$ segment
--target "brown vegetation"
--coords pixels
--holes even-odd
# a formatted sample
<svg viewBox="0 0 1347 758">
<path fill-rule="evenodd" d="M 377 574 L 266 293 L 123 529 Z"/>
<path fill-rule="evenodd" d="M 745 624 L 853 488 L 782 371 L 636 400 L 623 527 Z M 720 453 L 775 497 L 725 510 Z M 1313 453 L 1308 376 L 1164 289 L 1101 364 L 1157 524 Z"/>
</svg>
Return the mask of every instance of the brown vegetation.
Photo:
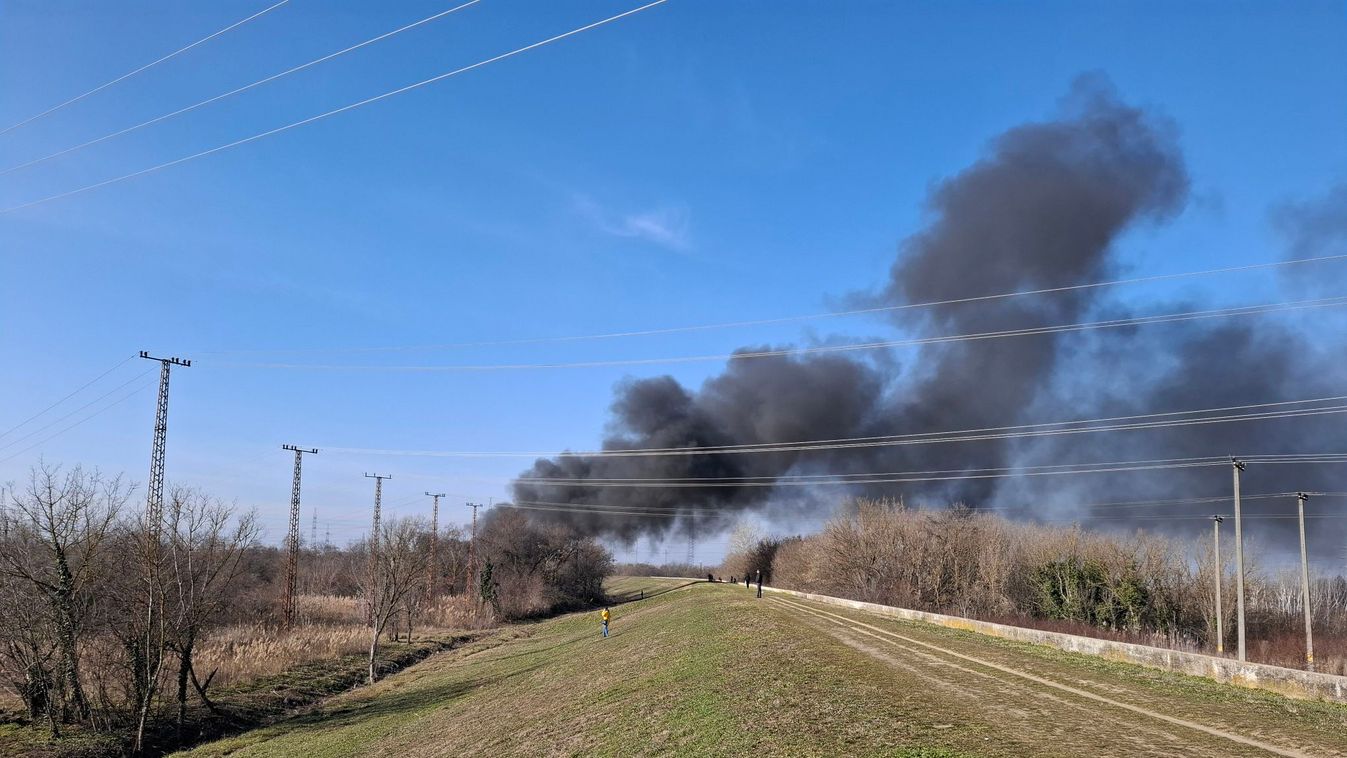
<svg viewBox="0 0 1347 758">
<path fill-rule="evenodd" d="M 479 537 L 477 571 L 468 565 L 468 543 L 457 530 L 441 531 L 431 565 L 428 526 L 417 519 L 385 521 L 376 545 L 307 546 L 300 557 L 300 592 L 295 620 L 288 628 L 282 619 L 285 555 L 278 549 L 260 545 L 255 516 L 191 489 L 177 488 L 168 493 L 161 518 L 149 523 L 131 499 L 132 488 L 94 471 L 40 466 L 0 516 L 0 687 L 19 718 L 57 738 L 67 732 L 104 736 L 133 754 L 176 730 L 181 743 L 192 711 L 233 720 L 217 694 L 304 667 L 363 654 L 366 680 L 376 679 L 387 656 L 379 652 L 381 641 L 455 637 L 506 620 L 599 601 L 611 559 L 602 548 L 559 527 L 539 527 L 516 513 L 490 519 Z"/>
<path fill-rule="evenodd" d="M 1213 653 L 1215 648 L 1214 567 L 1205 541 L 1192 546 L 1142 532 L 1124 537 L 1018 522 L 964 508 L 937 511 L 905 508 L 901 502 L 858 500 L 813 536 L 780 541 L 762 539 L 733 551 L 721 571 L 740 576 L 760 569 L 777 586 L 891 605 L 1066 632 Z M 1252 660 L 1299 668 L 1304 666 L 1304 638 L 1298 574 L 1267 576 L 1252 559 L 1246 561 L 1248 656 Z M 1316 579 L 1312 592 L 1317 670 L 1347 675 L 1347 579 Z M 1234 571 L 1228 554 L 1222 564 L 1223 629 L 1227 654 L 1233 651 L 1235 636 Z"/>
</svg>

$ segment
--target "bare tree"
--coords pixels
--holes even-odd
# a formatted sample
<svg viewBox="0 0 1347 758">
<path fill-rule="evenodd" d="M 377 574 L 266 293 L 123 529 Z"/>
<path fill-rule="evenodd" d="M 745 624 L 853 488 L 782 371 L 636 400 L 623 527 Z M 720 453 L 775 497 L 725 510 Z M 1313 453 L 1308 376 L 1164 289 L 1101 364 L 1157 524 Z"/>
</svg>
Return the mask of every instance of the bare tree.
<svg viewBox="0 0 1347 758">
<path fill-rule="evenodd" d="M 43 463 L 31 470 L 27 490 L 16 492 L 3 551 L 0 551 L 0 571 L 28 585 L 49 609 L 59 669 L 51 684 L 60 705 L 61 720 L 91 723 L 92 713 L 83 688 L 80 670 L 79 644 L 92 599 L 89 589 L 91 570 L 113 527 L 116 517 L 131 493 L 118 477 L 105 480 L 97 470 L 87 471 L 78 466 L 66 472 Z"/>
<path fill-rule="evenodd" d="M 361 589 L 370 599 L 372 624 L 368 663 L 368 679 L 371 684 L 377 680 L 376 659 L 381 635 L 395 616 L 407 607 L 408 600 L 423 593 L 427 574 L 428 553 L 425 543 L 426 525 L 416 519 L 405 518 L 384 520 L 381 528 L 376 553 L 370 562 L 371 570 L 363 579 Z"/>
<path fill-rule="evenodd" d="M 253 511 L 236 516 L 232 507 L 191 489 L 174 488 L 170 497 L 170 518 L 165 533 L 167 602 L 166 606 L 170 627 L 168 646 L 178 657 L 176 700 L 178 729 L 182 730 L 186 717 L 187 686 L 190 679 L 203 703 L 214 710 L 206 692 L 213 673 L 201 684 L 193 665 L 193 656 L 197 642 L 210 627 L 219 623 L 234 598 L 232 589 L 243 568 L 242 554 L 257 543 L 259 528 Z"/>
</svg>

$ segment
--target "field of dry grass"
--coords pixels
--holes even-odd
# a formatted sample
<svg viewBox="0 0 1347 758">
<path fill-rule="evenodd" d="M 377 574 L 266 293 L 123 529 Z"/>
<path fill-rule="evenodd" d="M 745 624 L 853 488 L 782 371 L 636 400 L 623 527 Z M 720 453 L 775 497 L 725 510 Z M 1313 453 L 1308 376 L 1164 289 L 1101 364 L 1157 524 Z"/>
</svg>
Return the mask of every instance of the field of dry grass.
<svg viewBox="0 0 1347 758">
<path fill-rule="evenodd" d="M 272 624 L 239 624 L 212 630 L 198 647 L 195 664 L 204 677 L 215 671 L 214 687 L 230 686 L 281 673 L 301 664 L 367 653 L 370 642 L 369 629 L 365 626 L 360 601 L 353 597 L 311 595 L 298 598 L 299 627 L 287 630 Z M 450 636 L 457 633 L 488 628 L 495 624 L 488 611 L 481 611 L 475 602 L 465 597 L 443 597 L 423 610 L 413 632 L 414 638 L 425 639 Z"/>
</svg>

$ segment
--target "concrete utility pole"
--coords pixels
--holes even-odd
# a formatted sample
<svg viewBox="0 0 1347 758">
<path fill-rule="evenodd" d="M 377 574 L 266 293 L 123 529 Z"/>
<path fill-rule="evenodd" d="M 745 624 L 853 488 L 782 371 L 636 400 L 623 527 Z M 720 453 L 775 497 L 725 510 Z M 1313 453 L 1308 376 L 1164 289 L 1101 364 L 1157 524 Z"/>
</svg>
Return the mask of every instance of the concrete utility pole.
<svg viewBox="0 0 1347 758">
<path fill-rule="evenodd" d="M 365 478 L 372 478 L 376 480 L 372 527 L 369 542 L 369 576 L 370 586 L 367 601 L 367 625 L 372 626 L 374 621 L 373 617 L 375 597 L 375 587 L 377 580 L 377 565 L 380 536 L 381 516 L 381 500 L 382 480 L 391 479 L 392 475 L 385 475 L 365 473 Z"/>
<path fill-rule="evenodd" d="M 318 449 L 303 449 L 286 443 L 281 449 L 294 452 L 294 462 L 289 527 L 286 539 L 287 553 L 286 593 L 284 599 L 283 616 L 285 625 L 292 625 L 296 609 L 297 577 L 298 558 L 300 543 L 300 512 L 302 454 L 318 454 Z"/>
<path fill-rule="evenodd" d="M 1245 603 L 1244 582 L 1244 568 L 1242 546 L 1242 517 L 1240 493 L 1241 472 L 1245 469 L 1245 464 L 1237 459 L 1232 458 L 1234 518 L 1235 517 L 1237 614 L 1237 659 L 1242 662 L 1246 661 Z"/>
<path fill-rule="evenodd" d="M 476 575 L 475 538 L 477 527 L 477 511 L 482 505 L 468 502 L 466 506 L 472 508 L 473 512 L 467 567 L 468 576 L 465 581 L 465 591 L 477 592 L 480 588 L 476 587 Z"/>
<path fill-rule="evenodd" d="M 425 495 L 432 497 L 433 501 L 430 538 L 429 542 L 427 596 L 428 600 L 434 600 L 437 596 L 437 566 L 436 559 L 438 536 L 439 499 L 445 496 L 445 493 L 431 493 L 427 491 Z"/>
<path fill-rule="evenodd" d="M 1215 613 L 1216 651 L 1218 655 L 1222 655 L 1224 651 L 1223 646 L 1223 625 L 1221 583 L 1223 569 L 1220 557 L 1219 527 L 1223 520 L 1223 516 L 1213 514 L 1214 558 Z"/>
<path fill-rule="evenodd" d="M 1306 644 L 1306 669 L 1311 672 L 1315 670 L 1313 653 L 1312 630 L 1312 621 L 1309 573 L 1308 569 L 1304 506 L 1309 494 L 1300 491 L 1297 495 L 1301 563 L 1302 573 L 1302 588 Z"/>
</svg>

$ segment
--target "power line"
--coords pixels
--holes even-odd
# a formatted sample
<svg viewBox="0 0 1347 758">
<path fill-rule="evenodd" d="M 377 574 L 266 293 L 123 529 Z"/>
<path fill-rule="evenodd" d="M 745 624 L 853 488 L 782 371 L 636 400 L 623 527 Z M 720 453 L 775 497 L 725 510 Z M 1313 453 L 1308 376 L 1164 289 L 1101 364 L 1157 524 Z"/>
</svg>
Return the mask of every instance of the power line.
<svg viewBox="0 0 1347 758">
<path fill-rule="evenodd" d="M 866 476 L 871 478 L 835 479 L 784 478 L 772 481 L 722 481 L 716 478 L 699 479 L 691 478 L 661 480 L 657 479 L 596 480 L 580 479 L 517 479 L 518 482 L 556 486 L 583 487 L 647 487 L 690 488 L 807 486 L 903 483 L 976 479 L 994 479 L 1030 476 L 1127 472 L 1132 471 L 1208 467 L 1229 465 L 1229 457 L 1218 457 L 1167 459 L 1148 461 L 1070 464 L 972 469 L 877 473 L 845 476 Z M 1299 463 L 1336 464 L 1347 463 L 1347 454 L 1336 458 L 1328 457 L 1275 461 L 1270 463 Z"/>
<path fill-rule="evenodd" d="M 480 2 L 482 0 L 471 0 L 465 3 L 422 19 L 327 55 L 293 67 L 229 91 L 123 129 L 115 131 L 71 147 L 1 170 L 1 176 L 59 157 L 63 156 L 172 118 L 247 91 L 338 57 L 428 23 Z"/>
<path fill-rule="evenodd" d="M 130 355 L 100 374 L 61 398 L 19 423 L 0 433 L 0 440 L 51 410 L 108 375 L 137 356 Z"/>
<path fill-rule="evenodd" d="M 1240 316 L 1250 316 L 1312 308 L 1347 306 L 1347 297 L 1335 297 L 1127 318 L 987 332 L 844 344 L 683 356 L 541 363 L 430 365 L 307 364 L 301 363 L 242 363 L 220 362 L 215 366 L 239 368 L 291 369 L 394 372 L 478 372 L 575 368 L 594 368 L 688 363 L 836 353 L 907 347 L 1097 330 Z"/>
<path fill-rule="evenodd" d="M 148 174 L 252 142 L 386 99 L 499 61 L 607 24 L 662 4 L 669 0 L 655 0 L 649 3 L 566 32 L 457 69 L 310 117 L 189 155 L 116 177 L 0 210 L 1 215 L 64 198 Z"/>
<path fill-rule="evenodd" d="M 96 398 L 68 413 L 53 420 L 45 425 L 33 430 L 26 434 L 0 446 L 0 451 L 10 448 L 44 431 L 99 402 L 129 385 L 143 378 L 153 372 L 152 368 L 139 374 Z"/>
<path fill-rule="evenodd" d="M 695 447 L 660 447 L 589 451 L 439 451 L 328 447 L 336 453 L 434 457 L 556 457 L 615 458 L 787 452 L 881 446 L 974 441 L 1057 434 L 1149 428 L 1157 424 L 1181 425 L 1281 418 L 1281 414 L 1313 414 L 1342 412 L 1347 406 L 1340 405 L 1246 414 L 1233 414 L 1167 421 L 1141 421 L 1148 419 L 1311 404 L 1347 400 L 1347 394 L 1307 399 L 1074 420 L 893 435 L 835 438 Z M 1127 421 L 1140 422 L 1133 424 L 1114 424 L 1073 429 L 1053 430 L 1046 428 Z"/>
<path fill-rule="evenodd" d="M 236 22 L 222 29 L 118 77 L 1 130 L 0 136 L 57 111 L 96 93 L 158 65 L 268 13 L 288 3 L 290 0 L 281 0 L 275 4 Z"/>
<path fill-rule="evenodd" d="M 626 331 L 555 337 L 543 337 L 419 345 L 341 348 L 275 349 L 245 349 L 199 352 L 206 355 L 252 354 L 308 352 L 346 353 L 409 351 L 569 342 L 660 335 L 779 324 L 830 318 L 845 317 L 1002 299 L 1171 280 L 1190 277 L 1249 271 L 1283 266 L 1345 260 L 1346 254 L 1276 261 L 1221 268 L 1089 283 L 1024 291 L 1018 291 L 905 304 L 792 316 Z"/>
<path fill-rule="evenodd" d="M 0 463 L 5 463 L 24 454 L 66 433 L 109 410 L 152 386 L 153 382 L 147 382 L 135 388 L 130 392 L 93 413 L 21 450 L 0 460 Z"/>
</svg>

